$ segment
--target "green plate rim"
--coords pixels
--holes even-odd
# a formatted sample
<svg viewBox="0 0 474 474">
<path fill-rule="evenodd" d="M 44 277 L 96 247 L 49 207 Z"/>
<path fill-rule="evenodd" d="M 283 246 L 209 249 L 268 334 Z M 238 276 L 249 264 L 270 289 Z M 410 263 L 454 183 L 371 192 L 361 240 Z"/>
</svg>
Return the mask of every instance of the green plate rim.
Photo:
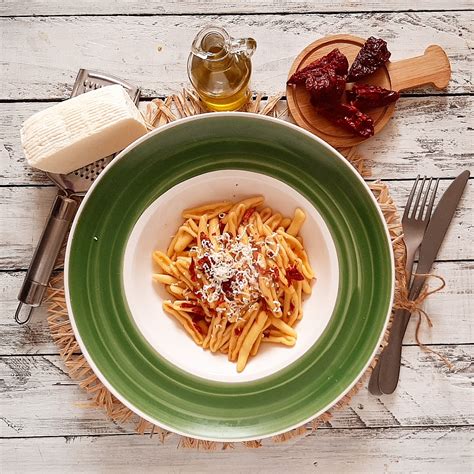
<svg viewBox="0 0 474 474">
<path fill-rule="evenodd" d="M 75 335 L 84 356 L 94 372 L 105 386 L 126 406 L 143 418 L 163 428 L 184 436 L 189 436 L 198 439 L 223 442 L 224 441 L 235 442 L 266 438 L 285 432 L 303 425 L 322 414 L 344 397 L 354 386 L 369 366 L 379 347 L 386 330 L 390 316 L 393 302 L 395 282 L 395 274 L 393 252 L 388 228 L 382 212 L 376 200 L 367 184 L 340 153 L 318 137 L 290 123 L 274 118 L 246 112 L 228 112 L 224 114 L 209 113 L 185 118 L 161 127 L 147 134 L 133 143 L 119 154 L 94 182 L 81 204 L 74 220 L 68 240 L 65 259 L 64 279 L 66 299 L 69 316 Z M 332 155 L 337 158 L 345 165 L 347 169 L 361 184 L 372 202 L 377 213 L 385 235 L 385 240 L 384 244 L 389 254 L 390 276 L 390 293 L 387 306 L 387 311 L 381 331 L 373 350 L 366 363 L 350 384 L 337 397 L 315 413 L 303 420 L 299 420 L 294 425 L 286 426 L 278 430 L 257 435 L 219 438 L 214 436 L 208 436 L 193 432 L 187 432 L 168 425 L 144 412 L 138 408 L 116 389 L 98 367 L 88 350 L 82 338 L 76 322 L 70 297 L 69 278 L 69 270 L 71 251 L 77 224 L 88 201 L 94 190 L 111 169 L 125 157 L 130 151 L 151 138 L 175 127 L 181 126 L 185 123 L 202 120 L 219 116 L 225 118 L 238 117 L 273 122 L 281 126 L 287 127 L 316 141 Z M 233 383 L 228 385 L 237 385 Z"/>
</svg>

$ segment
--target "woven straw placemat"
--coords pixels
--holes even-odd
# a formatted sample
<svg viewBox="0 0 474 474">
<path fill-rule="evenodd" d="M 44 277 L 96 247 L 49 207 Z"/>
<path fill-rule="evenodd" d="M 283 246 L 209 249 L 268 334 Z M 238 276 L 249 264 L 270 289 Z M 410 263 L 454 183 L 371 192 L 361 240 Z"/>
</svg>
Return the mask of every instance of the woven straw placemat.
<svg viewBox="0 0 474 474">
<path fill-rule="evenodd" d="M 50 280 L 48 291 L 47 302 L 49 315 L 48 320 L 52 337 L 59 348 L 61 357 L 71 378 L 77 380 L 80 387 L 86 391 L 90 398 L 88 406 L 99 407 L 114 421 L 121 424 L 134 420 L 137 432 L 155 435 L 163 442 L 171 433 L 139 417 L 117 400 L 100 381 L 89 366 L 76 340 L 69 320 L 65 298 L 63 272 Z M 369 186 L 379 204 L 387 223 L 394 251 L 396 278 L 394 308 L 407 306 L 405 286 L 406 282 L 405 270 L 405 250 L 400 219 L 396 207 L 386 184 L 379 182 L 371 182 Z M 181 118 L 207 112 L 193 92 L 184 89 L 181 93 L 169 97 L 164 100 L 156 99 L 147 104 L 144 116 L 150 130 Z M 330 420 L 334 411 L 346 406 L 367 380 L 376 362 L 375 357 L 368 369 L 350 391 L 336 404 L 331 409 L 307 424 L 272 438 L 273 442 L 283 442 L 291 438 L 314 431 L 320 424 Z M 242 110 L 280 118 L 287 116 L 286 103 L 279 94 L 264 101 L 261 94 L 257 94 Z M 189 448 L 214 449 L 220 447 L 224 449 L 232 447 L 234 443 L 217 443 L 179 436 L 179 446 Z M 353 148 L 339 150 L 364 178 L 371 174 L 363 158 Z M 254 448 L 262 446 L 260 439 L 241 443 L 247 447 Z M 381 348 L 386 344 L 390 323 L 381 344 Z M 59 257 L 57 264 L 62 267 L 64 260 L 64 252 Z"/>
</svg>

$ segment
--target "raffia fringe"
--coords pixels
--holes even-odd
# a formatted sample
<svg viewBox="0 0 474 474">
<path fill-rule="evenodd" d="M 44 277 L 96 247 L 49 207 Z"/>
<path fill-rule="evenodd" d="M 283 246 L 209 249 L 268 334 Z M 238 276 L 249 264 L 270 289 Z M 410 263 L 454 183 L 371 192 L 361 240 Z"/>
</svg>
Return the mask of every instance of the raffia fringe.
<svg viewBox="0 0 474 474">
<path fill-rule="evenodd" d="M 108 391 L 91 369 L 82 353 L 76 340 L 68 317 L 63 284 L 63 273 L 50 279 L 47 296 L 48 312 L 48 321 L 52 337 L 59 348 L 60 354 L 70 375 L 89 396 L 89 401 L 85 406 L 98 407 L 104 410 L 106 415 L 118 423 L 135 422 L 137 433 L 155 436 L 163 443 L 172 433 L 141 418 L 126 407 Z M 419 313 L 420 321 L 423 314 L 431 325 L 430 317 L 419 307 L 426 297 L 433 293 L 425 289 L 415 302 L 407 301 L 405 263 L 406 255 L 400 219 L 386 184 L 377 181 L 369 185 L 380 206 L 388 226 L 394 251 L 396 282 L 394 308 L 405 308 Z M 147 125 L 150 130 L 183 117 L 207 112 L 195 94 L 187 89 L 180 93 L 170 96 L 164 100 L 155 99 L 148 104 L 144 115 Z M 332 412 L 348 405 L 353 397 L 365 383 L 376 363 L 376 357 L 366 372 L 345 396 L 329 410 L 305 425 L 273 437 L 272 442 L 281 443 L 296 437 L 311 433 L 322 424 L 329 424 L 332 417 Z M 245 111 L 281 118 L 287 114 L 286 104 L 278 94 L 264 102 L 260 93 L 244 107 Z M 206 450 L 229 449 L 234 447 L 236 443 L 217 443 L 181 436 L 177 447 Z M 362 176 L 369 177 L 370 171 L 364 159 L 353 148 L 339 150 Z M 248 448 L 258 448 L 262 446 L 260 439 L 239 443 Z M 383 338 L 380 349 L 386 345 L 389 332 L 389 328 Z M 421 347 L 429 350 L 419 342 Z"/>
<path fill-rule="evenodd" d="M 153 129 L 181 118 L 208 112 L 193 90 L 183 89 L 180 93 L 169 96 L 165 99 L 154 99 L 148 103 L 145 111 L 143 115 L 149 131 Z M 240 110 L 279 118 L 288 118 L 288 111 L 286 101 L 282 100 L 283 94 L 278 94 L 263 101 L 263 94 L 259 93 Z M 356 147 L 350 148 L 341 148 L 340 151 L 363 177 L 369 177 L 371 173 L 370 169 L 367 165 L 366 161 L 357 151 Z"/>
</svg>

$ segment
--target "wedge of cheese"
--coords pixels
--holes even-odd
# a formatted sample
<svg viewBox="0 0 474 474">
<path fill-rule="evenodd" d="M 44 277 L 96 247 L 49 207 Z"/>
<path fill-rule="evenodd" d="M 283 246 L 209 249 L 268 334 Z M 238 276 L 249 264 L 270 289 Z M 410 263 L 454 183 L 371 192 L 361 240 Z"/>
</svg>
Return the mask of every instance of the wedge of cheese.
<svg viewBox="0 0 474 474">
<path fill-rule="evenodd" d="M 148 131 L 139 111 L 123 87 L 119 85 L 112 85 L 82 94 L 37 113 L 26 120 L 21 128 L 21 141 L 27 161 L 31 166 L 48 172 L 66 174 L 123 149 Z"/>
</svg>

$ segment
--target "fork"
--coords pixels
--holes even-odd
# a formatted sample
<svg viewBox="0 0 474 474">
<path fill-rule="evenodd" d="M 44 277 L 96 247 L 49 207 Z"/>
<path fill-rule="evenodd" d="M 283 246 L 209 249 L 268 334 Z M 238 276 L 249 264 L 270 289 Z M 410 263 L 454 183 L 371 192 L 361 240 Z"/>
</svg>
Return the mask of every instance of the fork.
<svg viewBox="0 0 474 474">
<path fill-rule="evenodd" d="M 406 282 L 407 288 L 409 288 L 411 279 L 415 255 L 421 244 L 424 236 L 425 231 L 430 219 L 439 182 L 436 178 L 430 197 L 430 190 L 433 182 L 433 178 L 429 178 L 428 184 L 425 190 L 425 184 L 428 178 L 424 176 L 419 187 L 420 175 L 418 175 L 408 198 L 404 213 L 402 219 L 402 225 L 406 250 L 406 261 L 405 270 L 407 278 Z M 375 395 L 381 395 L 382 393 L 378 384 L 380 366 L 379 362 L 373 370 L 368 387 L 370 392 Z M 392 330 L 396 332 L 397 321 L 401 320 L 401 315 L 396 312 L 393 324 Z M 412 207 L 414 197 L 416 201 Z M 383 351 L 381 356 L 383 358 Z"/>
<path fill-rule="evenodd" d="M 415 255 L 421 244 L 424 236 L 425 231 L 430 219 L 439 181 L 439 177 L 435 182 L 428 205 L 425 212 L 425 208 L 428 198 L 429 192 L 434 178 L 430 178 L 426 189 L 424 192 L 425 183 L 428 177 L 424 176 L 418 191 L 413 209 L 411 209 L 414 196 L 420 180 L 420 176 L 418 175 L 408 198 L 404 213 L 402 219 L 402 227 L 404 235 L 404 239 L 406 248 L 406 262 L 405 269 L 407 277 L 407 288 L 410 288 L 410 283 Z"/>
</svg>

